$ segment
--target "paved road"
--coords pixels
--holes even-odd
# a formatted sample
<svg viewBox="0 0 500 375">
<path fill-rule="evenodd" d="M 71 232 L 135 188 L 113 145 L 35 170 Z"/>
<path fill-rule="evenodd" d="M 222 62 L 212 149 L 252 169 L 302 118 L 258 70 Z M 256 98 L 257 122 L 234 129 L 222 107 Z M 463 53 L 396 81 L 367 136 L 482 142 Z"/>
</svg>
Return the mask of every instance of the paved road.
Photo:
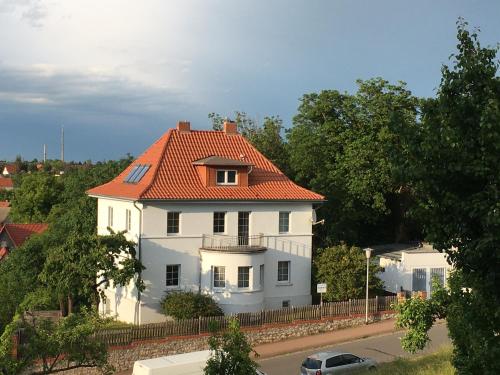
<svg viewBox="0 0 500 375">
<path fill-rule="evenodd" d="M 373 358 L 379 362 L 384 362 L 391 361 L 400 356 L 411 356 L 401 350 L 400 339 L 404 333 L 401 332 L 363 339 L 324 348 L 288 354 L 272 358 L 259 360 L 263 370 L 269 375 L 292 375 L 300 373 L 300 366 L 302 362 L 308 355 L 319 351 L 330 350 L 334 348 L 353 353 L 362 357 L 369 357 Z M 445 324 L 440 324 L 433 327 L 430 332 L 431 341 L 425 350 L 417 355 L 434 352 L 442 346 L 450 343 L 447 333 L 447 328 Z"/>
</svg>

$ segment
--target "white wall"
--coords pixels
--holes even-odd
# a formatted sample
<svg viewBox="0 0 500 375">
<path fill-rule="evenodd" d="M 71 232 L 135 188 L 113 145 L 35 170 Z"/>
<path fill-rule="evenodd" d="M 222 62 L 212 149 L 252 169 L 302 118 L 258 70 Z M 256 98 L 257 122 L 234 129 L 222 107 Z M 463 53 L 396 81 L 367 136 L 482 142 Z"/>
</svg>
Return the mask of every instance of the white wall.
<svg viewBox="0 0 500 375">
<path fill-rule="evenodd" d="M 419 253 L 403 252 L 400 260 L 396 260 L 379 256 L 379 265 L 386 270 L 378 274 L 384 283 L 386 290 L 396 293 L 400 291 L 401 287 L 407 291 L 411 291 L 413 286 L 413 280 L 412 276 L 414 268 L 422 268 L 426 269 L 427 292 L 430 296 L 431 268 L 445 268 L 445 284 L 446 284 L 448 272 L 453 268 L 448 263 L 446 254 L 437 252 Z"/>
</svg>

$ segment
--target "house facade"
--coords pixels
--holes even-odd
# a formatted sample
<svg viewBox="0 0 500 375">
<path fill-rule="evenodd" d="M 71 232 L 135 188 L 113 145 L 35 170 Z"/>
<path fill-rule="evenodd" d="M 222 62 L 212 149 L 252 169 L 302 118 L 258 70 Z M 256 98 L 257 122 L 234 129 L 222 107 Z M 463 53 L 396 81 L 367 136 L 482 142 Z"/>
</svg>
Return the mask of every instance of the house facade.
<svg viewBox="0 0 500 375">
<path fill-rule="evenodd" d="M 128 238 L 137 243 L 138 256 L 146 268 L 141 275 L 146 285 L 146 290 L 141 294 L 131 285 L 121 288 L 110 288 L 105 291 L 106 299 L 101 308 L 104 315 L 115 316 L 120 320 L 140 324 L 166 320 L 160 309 L 160 301 L 167 292 L 177 290 L 200 292 L 211 295 L 227 313 L 257 311 L 264 309 L 310 304 L 311 251 L 313 207 L 325 200 L 322 196 L 302 188 L 291 181 L 237 132 L 236 123 L 224 123 L 224 131 L 192 131 L 188 122 L 180 122 L 176 129 L 171 129 L 115 179 L 107 184 L 91 189 L 88 193 L 98 199 L 98 233 L 108 233 L 108 226 L 116 231 L 126 230 Z"/>
<path fill-rule="evenodd" d="M 446 285 L 449 273 L 452 267 L 447 260 L 447 255 L 434 249 L 431 244 L 423 243 L 416 244 L 393 244 L 373 247 L 377 253 L 377 262 L 382 267 L 382 271 L 378 275 L 384 283 L 385 289 L 390 292 L 395 293 L 404 291 L 409 292 L 426 292 L 429 297 L 432 293 L 432 280 L 435 276 L 442 285 Z"/>
</svg>

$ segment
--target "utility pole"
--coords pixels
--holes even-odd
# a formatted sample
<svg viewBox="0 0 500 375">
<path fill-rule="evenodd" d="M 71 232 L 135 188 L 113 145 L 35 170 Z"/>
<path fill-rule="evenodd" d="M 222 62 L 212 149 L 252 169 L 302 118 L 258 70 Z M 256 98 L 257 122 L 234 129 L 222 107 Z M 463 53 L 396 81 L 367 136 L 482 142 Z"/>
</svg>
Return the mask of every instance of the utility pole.
<svg viewBox="0 0 500 375">
<path fill-rule="evenodd" d="M 43 146 L 43 162 L 46 163 L 47 159 L 47 147 L 45 143 Z"/>
<path fill-rule="evenodd" d="M 61 161 L 64 162 L 64 126 L 61 126 Z"/>
<path fill-rule="evenodd" d="M 370 248 L 366 248 L 364 249 L 367 263 L 366 264 L 366 290 L 365 311 L 365 324 L 368 324 L 368 315 L 369 289 L 369 263 L 371 255 L 372 249 Z"/>
</svg>

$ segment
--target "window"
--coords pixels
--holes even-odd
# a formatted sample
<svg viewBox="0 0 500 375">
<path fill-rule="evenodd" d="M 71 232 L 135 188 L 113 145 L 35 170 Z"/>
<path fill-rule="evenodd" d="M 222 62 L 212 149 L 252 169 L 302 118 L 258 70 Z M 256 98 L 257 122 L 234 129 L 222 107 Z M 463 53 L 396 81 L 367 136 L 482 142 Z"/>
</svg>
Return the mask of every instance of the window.
<svg viewBox="0 0 500 375">
<path fill-rule="evenodd" d="M 290 300 L 283 300 L 282 303 L 282 308 L 289 308 L 290 306 Z"/>
<path fill-rule="evenodd" d="M 126 231 L 130 231 L 131 229 L 131 210 L 127 209 L 126 210 L 126 216 L 125 220 L 126 226 Z"/>
<path fill-rule="evenodd" d="M 214 266 L 213 269 L 213 287 L 216 288 L 224 288 L 225 286 L 225 267 L 221 266 Z"/>
<path fill-rule="evenodd" d="M 216 183 L 219 185 L 236 185 L 236 174 L 237 174 L 236 170 L 217 170 L 216 179 Z"/>
<path fill-rule="evenodd" d="M 214 212 L 213 223 L 213 233 L 224 233 L 225 231 L 225 217 L 226 213 L 224 212 Z"/>
<path fill-rule="evenodd" d="M 135 165 L 129 173 L 124 180 L 125 183 L 138 183 L 147 172 L 150 168 L 151 165 L 141 164 L 137 164 L 139 165 Z"/>
<path fill-rule="evenodd" d="M 307 358 L 301 365 L 307 369 L 317 370 L 321 369 L 322 362 L 323 361 L 312 358 Z"/>
<path fill-rule="evenodd" d="M 342 355 L 338 355 L 330 358 L 326 360 L 325 365 L 328 368 L 342 366 L 343 364 L 343 360 Z"/>
<path fill-rule="evenodd" d="M 424 268 L 414 268 L 412 272 L 412 291 L 426 291 L 426 271 L 428 271 Z"/>
<path fill-rule="evenodd" d="M 109 206 L 108 209 L 108 227 L 113 227 L 113 207 Z"/>
<path fill-rule="evenodd" d="M 180 213 L 178 212 L 168 212 L 167 215 L 167 234 L 178 234 L 179 232 L 179 219 Z"/>
<path fill-rule="evenodd" d="M 166 286 L 168 287 L 172 287 L 179 286 L 180 272 L 180 265 L 176 264 L 178 265 L 167 265 L 166 268 Z"/>
<path fill-rule="evenodd" d="M 238 267 L 238 288 L 248 288 L 249 286 L 250 267 L 246 266 L 247 267 Z"/>
<path fill-rule="evenodd" d="M 361 362 L 359 357 L 349 354 L 344 354 L 343 356 L 342 365 L 345 365 L 359 363 Z"/>
<path fill-rule="evenodd" d="M 290 212 L 279 212 L 279 233 L 288 233 L 289 231 L 289 222 Z"/>
<path fill-rule="evenodd" d="M 263 288 L 264 286 L 264 264 L 260 265 L 260 270 L 259 279 L 260 287 Z"/>
<path fill-rule="evenodd" d="M 290 280 L 290 261 L 278 261 L 278 282 L 289 282 Z"/>
<path fill-rule="evenodd" d="M 431 268 L 430 271 L 430 291 L 432 295 L 433 290 L 433 286 L 432 284 L 434 279 L 437 278 L 437 280 L 440 286 L 444 286 L 445 280 L 445 268 Z"/>
</svg>

